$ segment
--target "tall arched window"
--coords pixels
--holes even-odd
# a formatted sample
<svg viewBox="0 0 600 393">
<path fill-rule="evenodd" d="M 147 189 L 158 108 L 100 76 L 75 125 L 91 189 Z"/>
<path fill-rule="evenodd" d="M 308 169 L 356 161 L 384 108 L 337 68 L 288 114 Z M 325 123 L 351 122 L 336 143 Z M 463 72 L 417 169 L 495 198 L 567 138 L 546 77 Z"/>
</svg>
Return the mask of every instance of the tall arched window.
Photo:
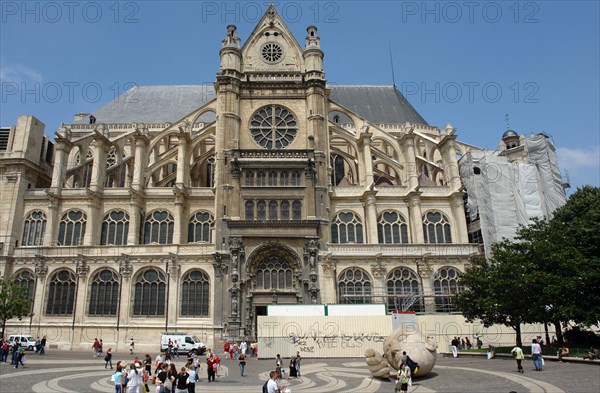
<svg viewBox="0 0 600 393">
<path fill-rule="evenodd" d="M 184 275 L 182 279 L 182 283 L 181 316 L 190 317 L 207 317 L 209 314 L 209 278 L 204 272 L 197 270 L 193 270 Z"/>
<path fill-rule="evenodd" d="M 253 220 L 254 218 L 254 202 L 252 201 L 247 201 L 245 204 L 245 219 L 248 220 Z"/>
<path fill-rule="evenodd" d="M 257 269 L 256 278 L 257 290 L 284 290 L 293 288 L 293 271 L 287 261 L 280 257 L 276 256 L 271 256 L 261 262 Z"/>
<path fill-rule="evenodd" d="M 158 243 L 161 244 L 170 244 L 173 242 L 174 220 L 172 215 L 167 210 L 157 210 L 147 215 L 144 226 L 144 244 Z"/>
<path fill-rule="evenodd" d="M 422 293 L 418 278 L 415 272 L 407 268 L 396 268 L 390 272 L 387 278 L 387 287 L 388 307 L 389 311 L 411 311 L 418 312 L 423 311 L 423 302 Z"/>
<path fill-rule="evenodd" d="M 299 200 L 295 200 L 292 204 L 292 209 L 293 219 L 296 220 L 300 220 L 302 217 L 302 204 Z"/>
<path fill-rule="evenodd" d="M 423 218 L 423 230 L 425 243 L 452 243 L 451 232 L 451 227 L 446 216 L 439 212 L 427 212 Z"/>
<path fill-rule="evenodd" d="M 451 312 L 458 311 L 454 300 L 457 293 L 463 291 L 464 288 L 458 284 L 459 275 L 459 271 L 451 267 L 442 267 L 433 275 L 433 282 L 435 298 L 436 311 L 443 312 Z"/>
<path fill-rule="evenodd" d="M 163 316 L 165 313 L 166 287 L 166 281 L 165 274 L 157 269 L 148 269 L 139 274 L 135 282 L 134 302 L 133 309 L 133 315 L 138 316 L 145 316 L 149 317 L 156 316 Z"/>
<path fill-rule="evenodd" d="M 360 218 L 352 212 L 348 211 L 346 212 L 341 212 L 334 217 L 331 226 L 331 239 L 332 243 L 363 243 L 363 227 Z"/>
<path fill-rule="evenodd" d="M 331 160 L 331 165 L 333 169 L 332 175 L 332 185 L 337 186 L 345 176 L 345 169 L 344 160 L 341 156 L 336 154 L 332 154 L 330 158 Z"/>
<path fill-rule="evenodd" d="M 397 212 L 393 211 L 384 211 L 378 218 L 378 240 L 380 244 L 391 244 L 408 243 L 408 230 L 406 222 L 403 216 Z"/>
<path fill-rule="evenodd" d="M 345 304 L 348 303 L 352 304 L 361 303 L 371 303 L 372 285 L 370 276 L 363 270 L 359 268 L 348 268 L 341 273 L 338 280 L 338 289 L 339 303 Z"/>
<path fill-rule="evenodd" d="M 284 220 L 289 220 L 290 214 L 290 206 L 289 201 L 285 200 L 284 199 L 281 203 L 281 219 Z"/>
<path fill-rule="evenodd" d="M 278 202 L 275 200 L 270 200 L 269 203 L 269 220 L 277 220 L 278 218 Z"/>
<path fill-rule="evenodd" d="M 205 187 L 210 187 L 210 188 L 214 187 L 215 164 L 215 159 L 214 155 L 207 159 L 206 168 L 206 178 Z"/>
<path fill-rule="evenodd" d="M 34 293 L 35 281 L 33 273 L 31 271 L 23 269 L 15 273 L 13 277 L 13 281 L 17 286 L 26 288 L 29 299 L 29 306 L 27 311 L 30 313 L 32 309 L 34 298 Z"/>
<path fill-rule="evenodd" d="M 91 282 L 89 305 L 89 315 L 102 316 L 112 316 L 116 315 L 119 301 L 119 280 L 117 275 L 114 271 L 107 269 L 103 269 L 94 275 Z"/>
<path fill-rule="evenodd" d="M 86 214 L 81 211 L 73 210 L 64 214 L 61 219 L 59 226 L 58 245 L 63 246 L 73 246 L 82 245 L 85 234 L 86 226 Z"/>
<path fill-rule="evenodd" d="M 71 270 L 63 269 L 54 273 L 51 277 L 49 281 L 46 312 L 47 315 L 62 316 L 72 315 L 74 307 L 76 291 L 76 282 L 75 275 Z"/>
<path fill-rule="evenodd" d="M 129 216 L 126 212 L 115 210 L 106 214 L 103 221 L 101 229 L 101 236 L 100 245 L 127 245 L 129 220 Z"/>
<path fill-rule="evenodd" d="M 263 200 L 259 200 L 257 203 L 257 219 L 260 220 L 265 220 L 266 218 L 266 202 Z"/>
<path fill-rule="evenodd" d="M 188 243 L 200 242 L 204 242 L 211 243 L 212 241 L 211 234 L 214 227 L 214 218 L 212 214 L 208 212 L 198 212 L 194 214 L 190 220 L 188 227 Z"/>
<path fill-rule="evenodd" d="M 22 246 L 39 246 L 43 244 L 43 239 L 45 234 L 46 220 L 46 215 L 41 211 L 33 211 L 25 218 L 23 231 Z"/>
</svg>

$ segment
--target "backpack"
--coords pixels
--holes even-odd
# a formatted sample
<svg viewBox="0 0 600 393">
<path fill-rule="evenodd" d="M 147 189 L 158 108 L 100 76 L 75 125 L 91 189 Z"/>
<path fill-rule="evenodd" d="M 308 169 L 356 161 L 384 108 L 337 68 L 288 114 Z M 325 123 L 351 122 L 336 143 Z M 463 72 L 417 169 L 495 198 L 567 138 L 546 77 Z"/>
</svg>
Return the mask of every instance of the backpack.
<svg viewBox="0 0 600 393">
<path fill-rule="evenodd" d="M 264 384 L 262 388 L 262 393 L 268 393 L 268 389 L 267 387 L 269 380 L 267 380 Z"/>
<path fill-rule="evenodd" d="M 414 362 L 409 356 L 407 356 L 406 363 L 410 370 L 412 375 L 416 375 L 418 372 L 418 363 Z"/>
</svg>

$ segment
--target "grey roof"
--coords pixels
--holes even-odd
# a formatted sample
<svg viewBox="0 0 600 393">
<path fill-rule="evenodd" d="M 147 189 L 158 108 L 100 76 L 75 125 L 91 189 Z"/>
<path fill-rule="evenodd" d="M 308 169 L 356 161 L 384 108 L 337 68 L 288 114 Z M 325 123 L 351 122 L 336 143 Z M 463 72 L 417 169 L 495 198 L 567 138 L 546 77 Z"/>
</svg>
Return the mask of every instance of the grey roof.
<svg viewBox="0 0 600 393">
<path fill-rule="evenodd" d="M 214 85 L 205 84 L 200 85 L 158 86 L 137 86 L 102 107 L 93 113 L 97 123 L 157 123 L 174 122 L 184 117 L 215 97 Z M 199 121 L 213 121 L 215 116 L 203 115 Z M 90 121 L 85 119 L 78 123 L 85 123 Z"/>
<path fill-rule="evenodd" d="M 137 86 L 102 107 L 93 113 L 97 123 L 156 123 L 175 122 L 214 98 L 215 94 L 214 86 L 210 84 L 202 85 L 154 86 Z M 410 122 L 420 124 L 427 124 L 400 92 L 393 86 L 343 85 L 330 85 L 331 93 L 331 99 L 361 116 L 374 123 L 399 123 Z M 208 114 L 201 116 L 200 121 L 214 121 L 214 115 Z M 77 123 L 88 123 L 89 119 L 83 119 Z"/>
<path fill-rule="evenodd" d="M 403 123 L 408 122 L 427 125 L 428 124 L 407 100 L 395 86 L 350 85 L 330 85 L 329 88 L 331 89 L 330 98 L 334 101 L 351 110 L 370 121 L 374 123 L 382 123 L 386 124 Z"/>
</svg>

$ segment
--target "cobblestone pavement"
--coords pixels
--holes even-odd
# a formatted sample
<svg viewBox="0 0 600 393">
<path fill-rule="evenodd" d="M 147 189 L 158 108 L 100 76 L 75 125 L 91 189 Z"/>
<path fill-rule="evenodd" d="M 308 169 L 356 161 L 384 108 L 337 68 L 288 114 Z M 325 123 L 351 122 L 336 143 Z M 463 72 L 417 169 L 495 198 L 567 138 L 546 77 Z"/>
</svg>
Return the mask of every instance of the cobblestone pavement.
<svg viewBox="0 0 600 393">
<path fill-rule="evenodd" d="M 413 387 L 408 391 L 418 393 L 441 392 L 490 392 L 577 393 L 600 393 L 600 365 L 547 362 L 543 372 L 535 372 L 531 361 L 524 362 L 525 374 L 516 373 L 516 364 L 513 359 L 445 358 L 439 356 L 433 372 L 426 377 L 414 379 Z M 111 369 L 105 369 L 102 358 L 91 358 L 91 354 L 86 352 L 55 352 L 51 351 L 42 357 L 29 353 L 24 369 L 16 369 L 7 364 L 0 364 L 0 393 L 34 392 L 39 393 L 79 393 L 114 392 L 114 387 L 110 381 Z M 366 368 L 363 359 L 304 359 L 301 370 L 302 378 L 283 380 L 293 393 L 302 392 L 324 393 L 329 392 L 393 392 L 394 386 L 391 381 L 372 379 Z M 259 392 L 274 362 L 272 359 L 260 360 L 249 358 L 246 367 L 246 377 L 240 377 L 238 363 L 230 360 L 222 360 L 222 367 L 216 382 L 208 384 L 206 380 L 205 366 L 201 375 L 202 379 L 196 386 L 196 391 L 225 392 L 229 393 L 246 392 Z M 112 359 L 131 361 L 131 356 L 115 354 Z M 154 393 L 154 386 L 150 384 L 151 392 Z M 183 359 L 175 365 L 183 365 Z"/>
</svg>

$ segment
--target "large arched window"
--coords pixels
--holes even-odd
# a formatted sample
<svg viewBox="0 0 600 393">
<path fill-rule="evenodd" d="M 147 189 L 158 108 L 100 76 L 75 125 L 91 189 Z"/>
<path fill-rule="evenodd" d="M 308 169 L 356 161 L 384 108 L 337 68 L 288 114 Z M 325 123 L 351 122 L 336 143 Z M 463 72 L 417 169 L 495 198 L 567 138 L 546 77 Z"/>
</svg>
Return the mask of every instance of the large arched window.
<svg viewBox="0 0 600 393">
<path fill-rule="evenodd" d="M 156 316 L 163 316 L 165 313 L 166 289 L 166 279 L 164 273 L 157 269 L 148 269 L 139 274 L 135 281 L 135 285 L 133 315 L 138 316 L 145 316 L 149 317 Z"/>
<path fill-rule="evenodd" d="M 266 218 L 266 201 L 264 200 L 259 200 L 257 203 L 257 219 L 260 220 L 265 220 Z"/>
<path fill-rule="evenodd" d="M 427 212 L 423 218 L 423 230 L 425 243 L 452 243 L 451 232 L 451 227 L 446 216 L 439 212 Z"/>
<path fill-rule="evenodd" d="M 245 204 L 245 219 L 248 220 L 253 220 L 254 218 L 254 202 L 252 201 L 247 201 Z"/>
<path fill-rule="evenodd" d="M 276 256 L 271 256 L 262 261 L 258 267 L 256 275 L 257 278 L 256 283 L 258 290 L 284 290 L 293 288 L 293 279 L 292 281 L 293 271 L 287 261 L 280 257 Z"/>
<path fill-rule="evenodd" d="M 389 311 L 411 311 L 418 312 L 423 311 L 423 302 L 422 293 L 418 278 L 415 272 L 407 268 L 397 268 L 389 272 L 386 283 L 387 287 L 388 307 Z"/>
<path fill-rule="evenodd" d="M 336 215 L 332 221 L 331 228 L 331 239 L 332 243 L 363 243 L 363 227 L 360 218 L 352 212 L 346 211 L 348 212 L 342 212 Z"/>
<path fill-rule="evenodd" d="M 117 312 L 119 297 L 119 280 L 117 275 L 114 271 L 107 269 L 103 269 L 94 275 L 91 282 L 89 305 L 89 314 L 97 316 L 114 316 Z"/>
<path fill-rule="evenodd" d="M 209 314 L 209 278 L 204 272 L 197 270 L 193 270 L 184 275 L 182 279 L 182 283 L 181 316 L 190 317 L 207 317 Z"/>
<path fill-rule="evenodd" d="M 290 206 L 289 201 L 285 200 L 284 199 L 281 203 L 281 220 L 289 220 L 290 214 Z"/>
<path fill-rule="evenodd" d="M 173 242 L 174 220 L 172 215 L 167 210 L 157 210 L 147 215 L 144 226 L 144 234 L 143 243 L 146 244 L 156 243 L 161 244 L 170 244 Z"/>
<path fill-rule="evenodd" d="M 101 238 L 100 245 L 125 245 L 127 244 L 129 221 L 129 216 L 126 212 L 115 210 L 106 214 L 103 221 L 101 229 Z"/>
<path fill-rule="evenodd" d="M 395 211 L 384 211 L 378 218 L 378 242 L 381 244 L 391 244 L 408 243 L 408 230 L 406 222 L 402 215 Z"/>
<path fill-rule="evenodd" d="M 346 303 L 354 304 L 367 303 L 371 303 L 372 285 L 370 276 L 363 270 L 359 268 L 348 268 L 341 273 L 338 280 L 338 289 L 339 303 L 345 304 Z"/>
<path fill-rule="evenodd" d="M 23 269 L 15 273 L 13 277 L 13 281 L 17 286 L 26 288 L 29 299 L 28 313 L 30 313 L 32 309 L 34 298 L 34 293 L 35 281 L 33 273 L 31 271 Z"/>
<path fill-rule="evenodd" d="M 22 246 L 39 246 L 43 244 L 43 240 L 45 232 L 46 222 L 46 215 L 41 211 L 33 211 L 25 218 L 23 230 Z"/>
<path fill-rule="evenodd" d="M 212 243 L 212 230 L 214 227 L 214 218 L 212 214 L 208 212 L 196 212 L 191 218 L 188 227 L 188 242 L 191 243 L 197 242 L 201 242 Z"/>
<path fill-rule="evenodd" d="M 458 284 L 459 278 L 459 271 L 451 267 L 442 267 L 433 275 L 433 284 L 435 297 L 436 311 L 443 312 L 451 312 L 458 311 L 455 302 L 455 295 L 459 292 L 463 291 L 464 288 Z"/>
<path fill-rule="evenodd" d="M 82 245 L 85 234 L 86 226 L 86 214 L 81 211 L 73 210 L 65 213 L 62 217 L 59 226 L 58 245 L 63 246 L 73 246 Z"/>
<path fill-rule="evenodd" d="M 277 220 L 278 218 L 278 202 L 275 200 L 270 200 L 269 203 L 269 220 Z"/>
<path fill-rule="evenodd" d="M 300 220 L 302 217 L 302 204 L 299 200 L 295 200 L 292 204 L 292 209 L 293 219 L 296 220 Z"/>
<path fill-rule="evenodd" d="M 62 316 L 72 315 L 75 302 L 76 288 L 77 284 L 76 283 L 75 275 L 71 270 L 63 269 L 54 273 L 51 277 L 49 281 L 46 312 L 47 315 Z"/>
</svg>

